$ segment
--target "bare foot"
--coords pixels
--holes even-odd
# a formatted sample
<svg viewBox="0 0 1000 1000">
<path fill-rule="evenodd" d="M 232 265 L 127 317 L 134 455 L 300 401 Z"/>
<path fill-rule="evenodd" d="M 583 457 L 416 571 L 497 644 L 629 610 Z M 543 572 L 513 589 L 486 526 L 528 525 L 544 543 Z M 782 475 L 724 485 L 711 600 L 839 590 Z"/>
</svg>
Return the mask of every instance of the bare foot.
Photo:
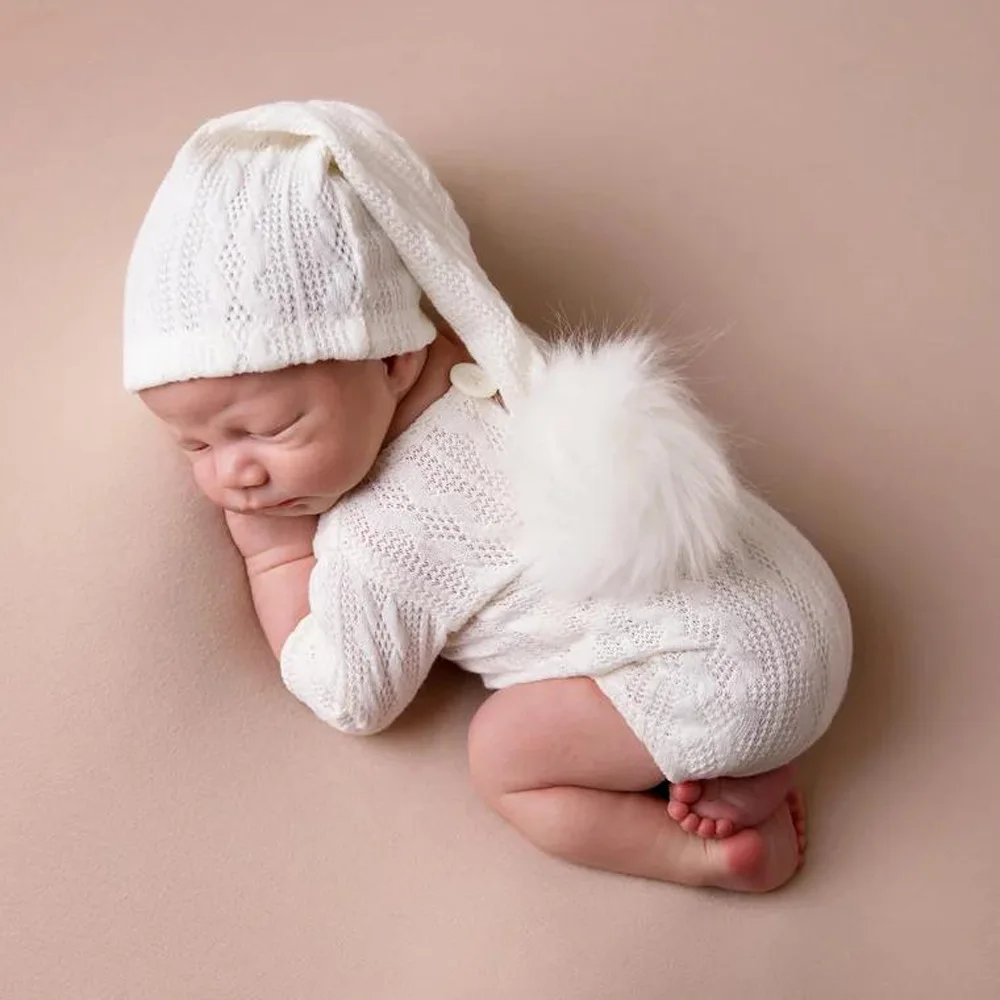
<svg viewBox="0 0 1000 1000">
<path fill-rule="evenodd" d="M 745 828 L 758 826 L 775 812 L 789 794 L 794 776 L 792 766 L 786 766 L 763 774 L 745 778 L 721 778 L 704 781 L 682 782 L 671 786 L 668 813 L 687 832 L 706 838 L 728 838 Z"/>
<path fill-rule="evenodd" d="M 760 893 L 772 891 L 789 881 L 803 863 L 806 845 L 806 830 L 804 806 L 798 792 L 789 792 L 784 803 L 766 820 L 756 827 L 744 830 L 722 841 L 703 841 L 702 845 L 709 868 L 703 884 L 736 891 Z"/>
</svg>

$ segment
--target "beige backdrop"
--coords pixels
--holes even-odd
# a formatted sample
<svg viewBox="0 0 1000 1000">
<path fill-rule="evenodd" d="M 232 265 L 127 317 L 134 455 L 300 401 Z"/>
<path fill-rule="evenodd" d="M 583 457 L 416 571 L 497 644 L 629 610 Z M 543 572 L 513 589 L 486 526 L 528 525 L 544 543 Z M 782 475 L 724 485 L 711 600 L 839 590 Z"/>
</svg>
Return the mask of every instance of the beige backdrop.
<svg viewBox="0 0 1000 1000">
<path fill-rule="evenodd" d="M 998 835 L 998 428 L 1000 204 L 1000 5 L 988 1 L 612 0 L 184 2 L 6 0 L 0 11 L 0 274 L 3 440 L 0 749 L 0 996 L 11 1000 L 237 998 L 643 1000 L 665 997 L 835 998 L 1000 996 Z M 733 432 L 745 472 L 816 540 L 844 581 L 856 616 L 859 656 L 847 707 L 805 768 L 814 824 L 809 868 L 786 892 L 756 900 L 704 894 L 571 869 L 536 855 L 475 801 L 465 782 L 464 725 L 483 693 L 444 668 L 398 729 L 368 742 L 336 736 L 285 694 L 256 626 L 219 518 L 196 499 L 164 437 L 118 383 L 122 275 L 134 231 L 174 149 L 203 118 L 267 99 L 341 97 L 377 107 L 436 164 L 469 219 L 485 264 L 526 320 L 545 326 L 557 306 L 571 317 L 651 318 L 695 351 L 692 372 L 705 403 Z"/>
</svg>

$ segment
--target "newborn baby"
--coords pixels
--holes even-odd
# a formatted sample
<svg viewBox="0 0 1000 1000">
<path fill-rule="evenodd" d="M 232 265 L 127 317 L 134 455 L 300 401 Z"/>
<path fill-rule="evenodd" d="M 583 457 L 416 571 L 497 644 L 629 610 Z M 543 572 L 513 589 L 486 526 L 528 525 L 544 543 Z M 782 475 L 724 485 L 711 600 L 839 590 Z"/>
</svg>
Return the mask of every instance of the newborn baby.
<svg viewBox="0 0 1000 1000">
<path fill-rule="evenodd" d="M 827 729 L 844 694 L 852 653 L 846 604 L 827 566 L 799 532 L 737 482 L 713 433 L 664 364 L 654 338 L 635 335 L 587 345 L 545 346 L 519 325 L 475 261 L 464 226 L 431 171 L 378 117 L 347 104 L 311 102 L 269 105 L 208 122 L 182 148 L 142 224 L 128 272 L 125 331 L 125 382 L 168 427 L 189 457 L 198 487 L 220 508 L 246 564 L 256 610 L 289 690 L 325 722 L 346 733 L 369 734 L 385 728 L 407 707 L 439 655 L 480 676 L 493 692 L 471 722 L 468 755 L 473 783 L 485 800 L 541 850 L 580 864 L 679 883 L 764 892 L 785 883 L 800 866 L 805 846 L 803 811 L 790 764 Z"/>
</svg>

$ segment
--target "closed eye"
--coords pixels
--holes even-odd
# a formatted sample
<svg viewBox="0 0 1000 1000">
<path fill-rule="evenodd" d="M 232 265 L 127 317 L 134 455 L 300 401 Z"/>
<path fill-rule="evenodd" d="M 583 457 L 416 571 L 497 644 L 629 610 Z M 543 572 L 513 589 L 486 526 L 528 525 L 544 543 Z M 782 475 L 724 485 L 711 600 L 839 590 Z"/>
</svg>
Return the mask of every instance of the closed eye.
<svg viewBox="0 0 1000 1000">
<path fill-rule="evenodd" d="M 186 440 L 178 442 L 180 448 L 187 452 L 200 452 L 208 450 L 208 445 L 200 442 Z"/>
<path fill-rule="evenodd" d="M 257 439 L 263 440 L 274 439 L 279 437 L 294 427 L 301 420 L 303 415 L 300 414 L 290 421 L 268 430 L 254 433 L 250 435 Z"/>
</svg>

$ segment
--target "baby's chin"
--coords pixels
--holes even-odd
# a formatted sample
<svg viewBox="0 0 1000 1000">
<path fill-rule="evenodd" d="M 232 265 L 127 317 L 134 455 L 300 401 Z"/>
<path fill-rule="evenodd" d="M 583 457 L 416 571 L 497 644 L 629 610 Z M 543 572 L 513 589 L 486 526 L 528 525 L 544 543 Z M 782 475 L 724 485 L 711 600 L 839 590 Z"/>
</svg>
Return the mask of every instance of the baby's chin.
<svg viewBox="0 0 1000 1000">
<path fill-rule="evenodd" d="M 294 509 L 284 508 L 279 508 L 265 509 L 259 512 L 259 515 L 276 518 L 292 518 L 306 516 L 310 516 L 318 512 L 299 507 Z"/>
</svg>

